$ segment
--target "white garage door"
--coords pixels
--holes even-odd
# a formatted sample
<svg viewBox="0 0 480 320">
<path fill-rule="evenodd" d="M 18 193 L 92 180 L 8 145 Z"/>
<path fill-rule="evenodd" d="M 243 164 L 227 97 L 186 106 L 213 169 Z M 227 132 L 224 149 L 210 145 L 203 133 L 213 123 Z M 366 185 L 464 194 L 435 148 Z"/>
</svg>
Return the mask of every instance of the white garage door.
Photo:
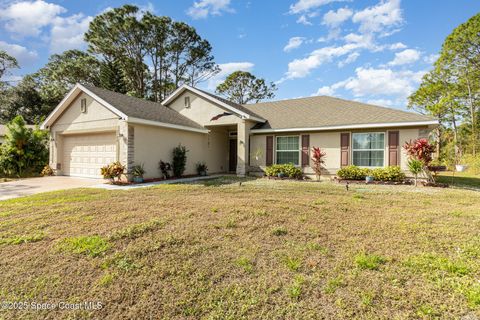
<svg viewBox="0 0 480 320">
<path fill-rule="evenodd" d="M 100 171 L 102 166 L 116 161 L 116 137 L 115 133 L 103 133 L 99 134 L 86 134 L 80 135 L 64 136 L 63 141 L 63 175 L 85 177 L 90 177 L 101 178 Z"/>
</svg>

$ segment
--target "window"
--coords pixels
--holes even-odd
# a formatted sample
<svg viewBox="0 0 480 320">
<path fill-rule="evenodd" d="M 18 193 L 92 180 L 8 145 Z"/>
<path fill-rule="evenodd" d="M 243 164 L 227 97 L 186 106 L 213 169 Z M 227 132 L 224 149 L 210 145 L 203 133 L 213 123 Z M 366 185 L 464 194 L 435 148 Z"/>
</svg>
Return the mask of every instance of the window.
<svg viewBox="0 0 480 320">
<path fill-rule="evenodd" d="M 352 138 L 353 150 L 353 164 L 358 166 L 371 167 L 380 167 L 384 166 L 384 160 L 385 144 L 384 146 L 385 134 L 383 133 L 353 133 Z"/>
<path fill-rule="evenodd" d="M 300 153 L 300 149 L 299 136 L 285 136 L 281 137 L 276 137 L 276 164 L 285 164 L 292 163 L 295 165 L 299 165 Z"/>
<path fill-rule="evenodd" d="M 86 99 L 81 99 L 81 111 L 82 113 L 86 113 L 87 110 Z"/>
<path fill-rule="evenodd" d="M 184 98 L 184 104 L 186 108 L 190 108 L 191 104 L 190 106 L 190 96 L 189 98 L 188 96 Z"/>
</svg>

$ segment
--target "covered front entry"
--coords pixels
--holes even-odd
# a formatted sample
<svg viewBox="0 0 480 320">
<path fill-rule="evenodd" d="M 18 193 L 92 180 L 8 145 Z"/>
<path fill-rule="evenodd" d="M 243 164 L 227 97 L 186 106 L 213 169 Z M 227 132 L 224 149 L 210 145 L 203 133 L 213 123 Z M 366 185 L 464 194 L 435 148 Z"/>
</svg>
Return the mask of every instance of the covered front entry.
<svg viewBox="0 0 480 320">
<path fill-rule="evenodd" d="M 229 172 L 236 172 L 237 168 L 237 139 L 230 139 L 229 142 Z"/>
<path fill-rule="evenodd" d="M 117 160 L 117 149 L 116 136 L 115 132 L 109 132 L 107 133 L 84 134 L 78 135 L 67 135 L 63 136 L 63 158 L 61 172 L 65 175 L 69 176 L 88 177 L 101 178 L 100 169 L 104 166 Z"/>
</svg>

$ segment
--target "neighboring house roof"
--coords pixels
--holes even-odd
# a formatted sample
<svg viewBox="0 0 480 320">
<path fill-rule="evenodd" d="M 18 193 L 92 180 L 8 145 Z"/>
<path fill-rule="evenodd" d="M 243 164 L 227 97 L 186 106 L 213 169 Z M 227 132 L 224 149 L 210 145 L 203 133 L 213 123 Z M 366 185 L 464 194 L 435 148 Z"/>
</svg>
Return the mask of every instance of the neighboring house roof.
<svg viewBox="0 0 480 320">
<path fill-rule="evenodd" d="M 205 133 L 208 132 L 203 126 L 175 111 L 161 104 L 103 89 L 87 85 L 77 84 L 72 89 L 47 118 L 42 125 L 42 129 L 52 125 L 55 121 L 71 103 L 79 93 L 84 92 L 92 97 L 105 107 L 117 115 L 122 119 L 132 123 L 146 124 Z"/>
<path fill-rule="evenodd" d="M 352 101 L 325 96 L 312 97 L 244 105 L 244 107 L 268 120 L 266 123 L 258 124 L 253 128 L 253 132 L 295 131 L 314 130 L 331 130 L 335 129 L 383 127 L 426 125 L 434 125 L 439 123 L 434 119 L 424 115 Z"/>
<path fill-rule="evenodd" d="M 84 87 L 119 110 L 127 116 L 145 120 L 167 123 L 200 129 L 205 129 L 201 125 L 173 110 L 159 103 L 154 102 L 134 97 L 92 86 L 85 86 Z"/>
<path fill-rule="evenodd" d="M 188 85 L 184 84 L 176 90 L 168 97 L 161 103 L 166 106 L 173 101 L 185 91 L 188 90 L 221 106 L 228 110 L 233 112 L 239 115 L 243 118 L 263 123 L 267 120 L 259 116 L 254 112 L 247 108 L 239 104 L 232 102 L 208 92 L 192 87 Z"/>
</svg>

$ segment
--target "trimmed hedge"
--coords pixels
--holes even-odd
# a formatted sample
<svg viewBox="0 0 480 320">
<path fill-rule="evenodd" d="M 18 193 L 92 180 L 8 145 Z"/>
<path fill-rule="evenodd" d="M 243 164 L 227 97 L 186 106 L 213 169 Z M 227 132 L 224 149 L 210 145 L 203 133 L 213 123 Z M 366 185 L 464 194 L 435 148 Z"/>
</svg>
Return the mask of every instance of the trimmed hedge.
<svg viewBox="0 0 480 320">
<path fill-rule="evenodd" d="M 374 180 L 381 181 L 401 181 L 405 179 L 405 175 L 402 171 L 399 166 L 389 166 L 382 168 L 377 168 L 373 169 L 365 168 L 358 167 L 358 166 L 351 165 L 341 169 L 337 172 L 337 176 L 345 180 L 364 180 L 368 176 L 373 176 Z"/>
<path fill-rule="evenodd" d="M 358 167 L 358 166 L 351 165 L 342 168 L 337 172 L 337 176 L 341 178 L 341 179 L 350 180 L 363 180 L 367 177 L 366 176 L 370 175 L 371 171 L 370 169 Z"/>
<path fill-rule="evenodd" d="M 297 167 L 296 167 L 292 164 L 276 164 L 266 167 L 265 172 L 267 176 L 272 177 L 277 177 L 279 173 L 283 173 L 286 177 L 299 179 L 301 178 L 303 174 L 301 169 Z"/>
</svg>

